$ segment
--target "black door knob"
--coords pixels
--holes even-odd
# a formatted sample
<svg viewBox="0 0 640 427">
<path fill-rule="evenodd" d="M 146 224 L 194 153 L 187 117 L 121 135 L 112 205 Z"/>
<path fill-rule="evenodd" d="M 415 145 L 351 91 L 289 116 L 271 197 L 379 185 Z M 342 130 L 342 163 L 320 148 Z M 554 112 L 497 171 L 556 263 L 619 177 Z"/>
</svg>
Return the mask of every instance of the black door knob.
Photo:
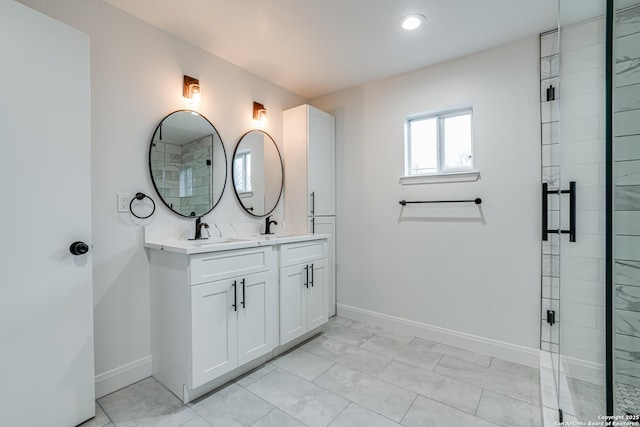
<svg viewBox="0 0 640 427">
<path fill-rule="evenodd" d="M 86 243 L 79 241 L 75 241 L 77 242 L 72 243 L 70 247 L 70 250 L 71 254 L 78 256 L 78 255 L 82 255 L 87 253 L 89 249 L 89 247 Z"/>
</svg>

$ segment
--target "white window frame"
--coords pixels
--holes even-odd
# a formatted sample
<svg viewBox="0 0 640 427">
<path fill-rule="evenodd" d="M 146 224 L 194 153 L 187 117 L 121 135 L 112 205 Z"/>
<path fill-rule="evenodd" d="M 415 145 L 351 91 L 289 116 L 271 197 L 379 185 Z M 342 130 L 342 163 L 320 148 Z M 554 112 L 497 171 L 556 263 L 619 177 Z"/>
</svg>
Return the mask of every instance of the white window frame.
<svg viewBox="0 0 640 427">
<path fill-rule="evenodd" d="M 248 197 L 253 194 L 250 180 L 248 180 L 248 176 L 250 176 L 250 172 L 247 166 L 247 158 L 251 156 L 251 150 L 244 150 L 236 153 L 234 159 L 234 163 L 237 159 L 241 159 L 242 169 L 242 180 L 243 188 L 239 189 L 236 189 L 241 197 Z"/>
<path fill-rule="evenodd" d="M 479 175 L 478 171 L 474 169 L 474 149 L 473 126 L 473 108 L 469 106 L 458 108 L 433 112 L 419 113 L 406 116 L 404 126 L 405 137 L 404 140 L 405 144 L 404 149 L 405 153 L 404 160 L 404 176 L 400 177 L 400 184 L 414 184 L 447 182 L 476 181 Z M 467 114 L 471 115 L 471 166 L 466 168 L 453 168 L 443 169 L 444 157 L 444 119 L 463 115 Z M 433 119 L 437 118 L 437 171 L 423 174 L 410 174 L 411 166 L 411 138 L 410 125 L 412 121 Z"/>
<path fill-rule="evenodd" d="M 189 197 L 193 196 L 193 167 L 181 167 L 179 174 L 179 197 Z"/>
</svg>

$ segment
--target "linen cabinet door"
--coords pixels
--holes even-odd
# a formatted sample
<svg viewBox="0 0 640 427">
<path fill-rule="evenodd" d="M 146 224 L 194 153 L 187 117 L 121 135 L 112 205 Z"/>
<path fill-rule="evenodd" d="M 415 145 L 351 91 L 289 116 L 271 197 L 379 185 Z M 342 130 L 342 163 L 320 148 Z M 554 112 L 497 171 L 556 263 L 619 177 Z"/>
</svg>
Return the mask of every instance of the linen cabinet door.
<svg viewBox="0 0 640 427">
<path fill-rule="evenodd" d="M 328 262 L 326 258 L 318 261 L 315 261 L 309 265 L 310 276 L 307 302 L 308 310 L 308 325 L 307 330 L 311 330 L 322 325 L 328 321 L 328 289 L 327 285 L 328 279 Z"/>
<path fill-rule="evenodd" d="M 327 272 L 328 278 L 327 282 L 328 294 L 328 316 L 330 317 L 336 315 L 337 292 L 336 287 L 336 275 L 335 271 L 336 249 L 336 217 L 314 217 L 309 219 L 308 232 L 315 234 L 328 234 L 328 268 Z"/>
<path fill-rule="evenodd" d="M 273 324 L 274 310 L 272 273 L 270 271 L 243 277 L 238 282 L 238 366 L 246 363 L 270 352 L 273 348 Z"/>
<path fill-rule="evenodd" d="M 304 334 L 307 330 L 307 306 L 306 302 L 307 296 L 307 272 L 304 265 L 294 265 L 280 269 L 280 345 L 284 344 Z"/>
<path fill-rule="evenodd" d="M 191 287 L 191 347 L 192 351 L 191 360 L 191 388 L 196 388 L 238 367 L 237 346 L 237 318 L 236 314 L 237 300 L 236 289 L 238 281 L 227 279 L 219 281 L 197 285 Z"/>
<path fill-rule="evenodd" d="M 335 215 L 335 117 L 309 106 L 308 117 L 308 157 L 307 161 L 308 169 L 308 178 L 309 216 L 328 216 Z"/>
</svg>

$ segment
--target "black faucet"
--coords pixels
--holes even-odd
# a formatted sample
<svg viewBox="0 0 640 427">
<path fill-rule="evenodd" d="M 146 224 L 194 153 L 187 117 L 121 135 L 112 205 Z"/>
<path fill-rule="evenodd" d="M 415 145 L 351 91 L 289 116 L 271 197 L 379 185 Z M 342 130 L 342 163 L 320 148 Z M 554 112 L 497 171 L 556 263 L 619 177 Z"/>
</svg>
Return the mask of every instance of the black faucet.
<svg viewBox="0 0 640 427">
<path fill-rule="evenodd" d="M 202 227 L 206 228 L 207 230 L 209 227 L 208 223 L 202 222 L 201 223 L 202 217 L 198 217 L 196 220 L 195 227 L 195 235 L 193 239 L 191 240 L 198 240 L 203 239 L 201 229 L 202 231 Z"/>
<path fill-rule="evenodd" d="M 274 220 L 270 220 L 271 216 L 267 216 L 265 219 L 265 229 L 264 233 L 265 235 L 270 234 L 274 234 L 271 230 L 270 228 L 271 224 L 277 225 L 278 223 L 278 222 Z"/>
</svg>

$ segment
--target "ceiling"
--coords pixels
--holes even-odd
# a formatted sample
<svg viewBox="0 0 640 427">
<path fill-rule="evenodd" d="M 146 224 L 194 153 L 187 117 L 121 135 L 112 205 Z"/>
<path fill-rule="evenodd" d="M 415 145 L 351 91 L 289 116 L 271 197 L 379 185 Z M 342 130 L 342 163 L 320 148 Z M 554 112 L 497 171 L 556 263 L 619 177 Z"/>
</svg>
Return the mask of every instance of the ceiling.
<svg viewBox="0 0 640 427">
<path fill-rule="evenodd" d="M 266 79 L 307 99 L 311 99 L 340 90 L 396 75 L 517 40 L 555 28 L 557 24 L 558 0 L 104 0 L 109 3 L 188 42 Z M 401 29 L 399 23 L 402 16 L 418 12 L 426 17 L 426 24 L 411 33 Z"/>
</svg>

